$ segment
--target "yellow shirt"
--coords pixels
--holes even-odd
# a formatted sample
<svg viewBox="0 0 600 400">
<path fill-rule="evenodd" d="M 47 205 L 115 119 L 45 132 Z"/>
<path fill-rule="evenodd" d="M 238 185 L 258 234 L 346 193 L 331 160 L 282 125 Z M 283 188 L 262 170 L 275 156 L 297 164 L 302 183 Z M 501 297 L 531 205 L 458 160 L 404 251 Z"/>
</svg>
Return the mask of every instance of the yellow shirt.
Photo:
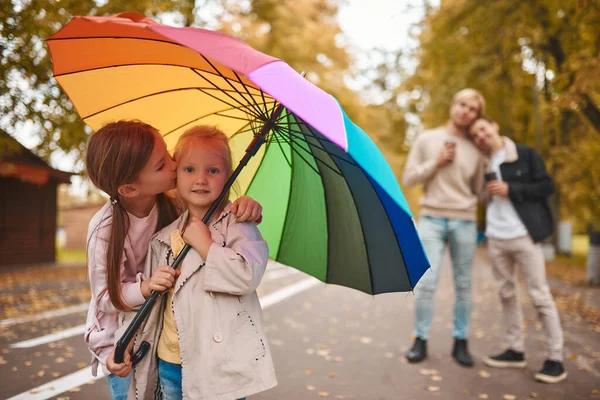
<svg viewBox="0 0 600 400">
<path fill-rule="evenodd" d="M 163 324 L 157 350 L 159 358 L 167 362 L 175 364 L 181 364 L 179 342 L 176 324 L 175 322 L 172 304 L 174 292 L 174 286 L 167 292 L 166 306 L 163 315 Z M 178 229 L 171 233 L 171 247 L 175 258 L 177 256 L 185 244 Z"/>
</svg>

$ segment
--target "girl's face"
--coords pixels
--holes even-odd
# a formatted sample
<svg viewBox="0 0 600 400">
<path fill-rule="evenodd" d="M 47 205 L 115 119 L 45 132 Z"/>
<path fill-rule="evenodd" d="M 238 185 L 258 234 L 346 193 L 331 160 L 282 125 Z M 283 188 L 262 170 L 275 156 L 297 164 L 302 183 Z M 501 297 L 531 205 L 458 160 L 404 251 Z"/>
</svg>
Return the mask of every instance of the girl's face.
<svg viewBox="0 0 600 400">
<path fill-rule="evenodd" d="M 151 155 L 140 173 L 137 181 L 138 195 L 154 195 L 174 189 L 176 185 L 176 164 L 173 160 L 168 152 L 163 138 L 158 132 L 154 132 L 155 142 Z"/>
<path fill-rule="evenodd" d="M 178 192 L 182 199 L 186 202 L 189 209 L 197 215 L 202 216 L 210 206 L 219 196 L 229 176 L 229 167 L 223 149 L 207 141 L 196 141 L 183 151 L 177 166 L 177 186 Z"/>
</svg>

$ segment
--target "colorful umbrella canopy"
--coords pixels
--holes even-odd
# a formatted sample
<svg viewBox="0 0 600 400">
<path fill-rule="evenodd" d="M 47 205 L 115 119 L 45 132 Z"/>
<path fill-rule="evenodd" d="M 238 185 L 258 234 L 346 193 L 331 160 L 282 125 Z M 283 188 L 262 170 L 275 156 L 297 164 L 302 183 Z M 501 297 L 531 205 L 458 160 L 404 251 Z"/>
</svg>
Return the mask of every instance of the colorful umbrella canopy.
<svg viewBox="0 0 600 400">
<path fill-rule="evenodd" d="M 193 125 L 204 124 L 216 125 L 229 136 L 234 159 L 241 160 L 248 145 L 269 119 L 274 123 L 263 145 L 236 179 L 240 194 L 247 194 L 263 204 L 263 222 L 258 226 L 269 245 L 271 258 L 306 272 L 325 282 L 351 287 L 372 294 L 412 290 L 429 265 L 417 233 L 411 213 L 392 171 L 379 150 L 367 135 L 349 119 L 334 98 L 305 79 L 283 61 L 257 51 L 238 39 L 213 31 L 189 27 L 181 28 L 162 25 L 135 12 L 111 17 L 76 17 L 47 41 L 53 60 L 55 78 L 68 94 L 82 119 L 94 130 L 109 122 L 124 119 L 138 119 L 157 127 L 171 149 L 179 135 Z M 280 103 L 284 108 L 279 116 L 272 115 Z"/>
</svg>

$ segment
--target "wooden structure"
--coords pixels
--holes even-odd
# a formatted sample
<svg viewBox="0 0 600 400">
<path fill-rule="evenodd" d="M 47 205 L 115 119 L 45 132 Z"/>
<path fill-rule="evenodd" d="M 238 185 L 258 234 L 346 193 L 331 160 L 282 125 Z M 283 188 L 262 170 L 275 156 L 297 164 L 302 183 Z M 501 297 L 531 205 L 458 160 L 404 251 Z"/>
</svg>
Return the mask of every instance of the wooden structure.
<svg viewBox="0 0 600 400">
<path fill-rule="evenodd" d="M 10 265 L 48 263 L 55 262 L 56 252 L 57 204 L 57 188 L 59 184 L 70 183 L 71 173 L 64 172 L 53 168 L 5 132 L 0 130 L 0 143 L 15 150 L 4 156 L 0 155 L 0 267 Z"/>
</svg>

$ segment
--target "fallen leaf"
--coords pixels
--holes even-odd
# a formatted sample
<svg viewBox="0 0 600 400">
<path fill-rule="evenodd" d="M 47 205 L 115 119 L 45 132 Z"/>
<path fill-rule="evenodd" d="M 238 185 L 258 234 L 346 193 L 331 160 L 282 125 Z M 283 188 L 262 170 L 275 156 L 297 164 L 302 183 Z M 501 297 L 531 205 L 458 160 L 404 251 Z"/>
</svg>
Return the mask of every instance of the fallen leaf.
<svg viewBox="0 0 600 400">
<path fill-rule="evenodd" d="M 441 381 L 442 379 L 442 377 L 438 375 L 435 375 L 431 376 L 431 379 L 434 381 Z"/>
<path fill-rule="evenodd" d="M 385 358 L 394 358 L 394 353 L 390 352 L 386 352 L 384 355 Z"/>
<path fill-rule="evenodd" d="M 33 365 L 32 364 L 32 362 L 30 361 L 26 361 L 25 360 L 24 365 L 29 366 Z"/>
<path fill-rule="evenodd" d="M 315 353 L 318 355 L 324 357 L 328 355 L 329 355 L 330 351 L 331 350 L 319 350 Z"/>
<path fill-rule="evenodd" d="M 596 389 L 595 389 L 591 391 L 592 395 L 596 395 L 600 394 L 600 390 Z"/>
<path fill-rule="evenodd" d="M 336 395 L 335 398 L 338 399 L 345 399 L 345 396 L 343 395 Z"/>
<path fill-rule="evenodd" d="M 45 370 L 41 370 L 39 371 L 38 371 L 36 375 L 39 377 L 43 377 L 45 374 Z"/>
<path fill-rule="evenodd" d="M 329 392 L 324 392 L 324 391 L 322 392 L 318 392 L 318 395 L 321 397 L 329 397 Z"/>
<path fill-rule="evenodd" d="M 491 376 L 487 371 L 483 370 L 479 371 L 479 376 L 483 378 L 489 378 Z"/>
<path fill-rule="evenodd" d="M 61 373 L 59 372 L 56 372 L 52 373 L 52 376 L 56 378 L 57 377 L 61 376 Z"/>
<path fill-rule="evenodd" d="M 78 363 L 77 366 L 77 368 L 82 369 L 80 368 L 84 368 L 88 365 L 85 363 Z"/>
<path fill-rule="evenodd" d="M 306 375 L 312 375 L 313 371 L 310 369 L 306 369 L 305 372 Z"/>
<path fill-rule="evenodd" d="M 436 386 L 429 386 L 428 385 L 427 390 L 431 392 L 436 392 L 440 391 L 440 388 Z"/>
<path fill-rule="evenodd" d="M 359 341 L 364 344 L 369 344 L 373 342 L 372 338 L 368 337 L 361 337 L 360 336 Z"/>
<path fill-rule="evenodd" d="M 334 378 L 336 377 L 336 373 L 333 372 L 329 374 L 328 377 L 330 378 Z"/>
<path fill-rule="evenodd" d="M 339 356 L 335 356 L 337 357 L 334 357 L 334 361 L 337 363 L 339 363 L 343 361 L 343 357 Z"/>
<path fill-rule="evenodd" d="M 12 370 L 14 372 L 18 370 L 18 368 L 17 367 L 13 367 Z"/>
<path fill-rule="evenodd" d="M 61 364 L 59 363 L 63 363 L 65 362 L 65 358 L 61 357 L 59 357 L 55 359 L 55 362 Z"/>
<path fill-rule="evenodd" d="M 6 361 L 1 355 L 0 357 L 0 365 L 5 364 L 9 363 L 7 362 L 9 361 Z"/>
<path fill-rule="evenodd" d="M 569 360 L 576 360 L 578 359 L 578 355 L 574 353 L 571 353 L 569 357 Z"/>
<path fill-rule="evenodd" d="M 535 398 L 539 397 L 537 396 L 539 395 L 535 392 L 531 392 L 533 393 L 530 393 L 530 397 Z"/>
<path fill-rule="evenodd" d="M 76 387 L 74 388 L 69 390 L 69 392 L 72 392 L 73 393 L 81 391 L 81 388 L 80 387 Z"/>
<path fill-rule="evenodd" d="M 487 394 L 481 393 L 483 394 L 479 394 L 478 398 L 481 399 L 489 399 L 489 398 L 488 394 Z"/>
<path fill-rule="evenodd" d="M 504 400 L 515 400 L 516 398 L 516 396 L 511 394 L 504 394 L 503 397 Z"/>
<path fill-rule="evenodd" d="M 315 353 L 315 349 L 311 348 L 307 349 L 306 348 L 306 353 L 310 355 L 314 354 Z"/>
<path fill-rule="evenodd" d="M 307 388 L 306 389 L 310 391 L 312 391 L 316 389 L 314 386 L 309 385 L 305 387 Z"/>
</svg>

